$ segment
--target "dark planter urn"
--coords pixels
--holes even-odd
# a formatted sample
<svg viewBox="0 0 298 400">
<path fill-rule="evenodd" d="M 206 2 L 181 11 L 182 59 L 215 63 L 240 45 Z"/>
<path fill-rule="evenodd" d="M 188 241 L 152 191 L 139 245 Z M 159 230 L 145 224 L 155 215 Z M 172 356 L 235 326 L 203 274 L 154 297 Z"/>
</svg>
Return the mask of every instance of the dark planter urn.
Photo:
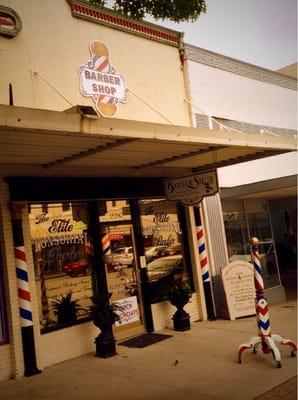
<svg viewBox="0 0 298 400">
<path fill-rule="evenodd" d="M 183 306 L 179 307 L 176 311 L 172 318 L 173 320 L 174 330 L 179 331 L 183 331 L 190 330 L 190 315 L 183 309 L 184 305 L 185 305 L 184 303 Z"/>
<path fill-rule="evenodd" d="M 174 305 L 177 309 L 175 313 L 172 318 L 174 327 L 174 330 L 179 331 L 185 331 L 191 329 L 190 322 L 190 315 L 183 309 L 185 305 L 190 301 L 191 293 L 187 286 L 181 285 L 176 284 L 171 290 L 169 295 L 169 299 L 172 305 Z"/>
<path fill-rule="evenodd" d="M 107 358 L 116 355 L 116 342 L 114 337 L 112 328 L 114 321 L 108 320 L 104 321 L 95 319 L 94 320 L 94 325 L 98 327 L 101 331 L 99 335 L 95 338 L 96 350 L 96 356 L 103 358 Z"/>
</svg>

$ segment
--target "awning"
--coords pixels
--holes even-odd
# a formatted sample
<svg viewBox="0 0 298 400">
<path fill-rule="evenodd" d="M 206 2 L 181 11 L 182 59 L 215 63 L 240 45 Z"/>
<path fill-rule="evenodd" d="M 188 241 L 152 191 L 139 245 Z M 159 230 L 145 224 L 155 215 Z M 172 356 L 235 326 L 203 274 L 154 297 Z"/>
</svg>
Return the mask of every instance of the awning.
<svg viewBox="0 0 298 400">
<path fill-rule="evenodd" d="M 103 118 L 92 118 L 80 112 L 61 112 L 0 105 L 0 166 L 2 176 L 30 175 L 44 176 L 177 176 L 196 171 L 202 171 L 297 150 L 296 138 L 256 133 L 239 133 L 137 121 Z"/>
</svg>

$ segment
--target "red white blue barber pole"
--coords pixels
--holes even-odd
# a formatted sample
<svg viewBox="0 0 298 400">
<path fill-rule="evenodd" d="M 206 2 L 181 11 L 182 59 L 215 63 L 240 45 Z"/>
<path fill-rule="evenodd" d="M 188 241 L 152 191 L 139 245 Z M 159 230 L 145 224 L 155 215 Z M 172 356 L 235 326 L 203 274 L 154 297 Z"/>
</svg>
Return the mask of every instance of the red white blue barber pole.
<svg viewBox="0 0 298 400">
<path fill-rule="evenodd" d="M 203 227 L 198 225 L 197 230 L 197 239 L 199 255 L 201 270 L 202 278 L 203 282 L 210 282 L 209 271 L 208 261 L 207 257 L 207 253 L 204 236 Z"/>
<path fill-rule="evenodd" d="M 205 298 L 206 304 L 207 315 L 209 320 L 215 319 L 215 315 L 214 311 L 212 293 L 211 289 L 211 285 L 209 271 L 209 266 L 208 261 L 206 244 L 204 234 L 203 226 L 199 225 L 196 228 L 196 232 L 198 249 L 200 262 L 201 273 L 203 284 Z"/>
<path fill-rule="evenodd" d="M 108 270 L 112 268 L 112 254 L 111 247 L 110 234 L 109 227 L 107 226 L 102 226 L 101 229 L 101 235 L 102 247 L 105 265 Z"/>
<path fill-rule="evenodd" d="M 11 203 L 11 212 L 12 220 L 11 218 L 13 238 L 17 283 L 17 287 L 19 302 L 19 307 L 21 331 L 24 365 L 24 376 L 31 376 L 42 372 L 37 368 L 36 361 L 35 345 L 32 312 L 30 293 L 26 257 L 24 245 L 22 221 L 22 210 L 25 204 Z"/>
<path fill-rule="evenodd" d="M 26 257 L 25 253 L 24 246 L 16 246 L 15 249 L 15 260 L 16 266 L 17 282 L 19 302 L 20 313 L 21 323 L 21 327 L 33 326 L 32 316 L 32 312 L 30 294 L 28 279 L 28 274 L 27 270 Z"/>
<path fill-rule="evenodd" d="M 258 238 L 252 238 L 250 242 L 251 244 L 251 256 L 254 267 L 254 281 L 256 292 L 256 312 L 258 332 L 258 336 L 252 337 L 248 344 L 242 344 L 237 351 L 238 360 L 240 364 L 242 360 L 242 353 L 246 350 L 252 348 L 255 354 L 257 351 L 257 347 L 260 343 L 264 354 L 272 353 L 277 367 L 281 368 L 281 359 L 280 352 L 275 343 L 276 342 L 285 345 L 289 345 L 292 349 L 291 355 L 292 357 L 296 356 L 297 347 L 296 343 L 288 339 L 284 339 L 279 335 L 271 335 L 271 331 L 268 306 L 267 300 L 264 296 L 264 288 L 263 277 L 258 248 Z"/>
</svg>

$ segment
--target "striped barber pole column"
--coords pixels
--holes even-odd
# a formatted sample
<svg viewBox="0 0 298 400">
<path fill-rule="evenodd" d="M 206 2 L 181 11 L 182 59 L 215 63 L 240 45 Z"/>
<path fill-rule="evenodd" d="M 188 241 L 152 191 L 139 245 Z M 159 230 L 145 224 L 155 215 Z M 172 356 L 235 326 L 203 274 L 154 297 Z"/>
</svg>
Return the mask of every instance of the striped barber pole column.
<svg viewBox="0 0 298 400">
<path fill-rule="evenodd" d="M 258 333 L 260 337 L 271 336 L 271 332 L 269 316 L 268 304 L 266 299 L 264 296 L 264 288 L 263 275 L 260 260 L 258 246 L 258 241 L 252 239 L 251 250 L 251 257 L 253 262 L 254 268 L 254 281 L 256 293 L 256 313 L 257 319 Z M 266 347 L 262 349 L 266 352 L 267 348 Z M 268 352 L 272 351 L 269 347 Z"/>
<path fill-rule="evenodd" d="M 110 234 L 109 227 L 107 226 L 101 226 L 101 238 L 103 254 L 104 258 L 104 262 L 108 271 L 111 271 L 112 267 L 112 254 L 111 247 Z"/>
<path fill-rule="evenodd" d="M 196 233 L 198 249 L 200 264 L 201 274 L 203 283 L 204 293 L 206 304 L 207 316 L 209 320 L 213 320 L 216 318 L 214 308 L 210 278 L 206 243 L 203 226 L 201 224 L 200 210 L 198 207 L 194 207 L 194 211 L 196 227 Z"/>
<path fill-rule="evenodd" d="M 250 241 L 251 247 L 251 257 L 254 268 L 254 281 L 256 293 L 256 313 L 258 332 L 258 336 L 254 337 L 247 343 L 240 346 L 237 352 L 238 362 L 242 363 L 242 353 L 248 349 L 253 349 L 253 353 L 257 353 L 257 348 L 260 343 L 264 354 L 272 354 L 278 368 L 281 368 L 281 355 L 276 343 L 276 342 L 281 344 L 290 346 L 292 350 L 291 353 L 292 358 L 296 356 L 297 346 L 295 342 L 291 340 L 282 338 L 279 334 L 271 334 L 268 305 L 266 298 L 264 296 L 264 288 L 263 275 L 260 260 L 258 245 L 259 242 L 257 238 L 253 237 Z"/>
<path fill-rule="evenodd" d="M 110 239 L 109 228 L 105 226 L 105 227 L 102 228 L 102 241 L 103 255 L 106 256 L 110 255 L 111 253 L 111 246 Z"/>
<path fill-rule="evenodd" d="M 203 282 L 210 282 L 209 269 L 207 254 L 204 236 L 203 227 L 201 226 L 197 226 L 199 227 L 196 227 L 197 232 L 197 237 L 198 247 L 200 262 L 202 277 Z"/>
<path fill-rule="evenodd" d="M 36 365 L 36 361 L 35 346 L 32 313 L 30 293 L 25 250 L 24 245 L 22 223 L 22 210 L 24 206 L 23 204 L 19 204 L 13 203 L 11 207 L 12 224 L 15 259 L 17 282 L 17 286 L 19 302 L 19 307 L 21 327 L 24 362 L 25 369 L 24 374 L 26 376 L 31 376 L 41 372 Z"/>
<path fill-rule="evenodd" d="M 22 327 L 26 327 L 33 326 L 32 315 L 31 302 L 29 286 L 27 268 L 26 258 L 24 246 L 16 246 L 14 250 L 15 255 L 15 259 L 17 280 L 18 293 L 21 324 Z"/>
</svg>

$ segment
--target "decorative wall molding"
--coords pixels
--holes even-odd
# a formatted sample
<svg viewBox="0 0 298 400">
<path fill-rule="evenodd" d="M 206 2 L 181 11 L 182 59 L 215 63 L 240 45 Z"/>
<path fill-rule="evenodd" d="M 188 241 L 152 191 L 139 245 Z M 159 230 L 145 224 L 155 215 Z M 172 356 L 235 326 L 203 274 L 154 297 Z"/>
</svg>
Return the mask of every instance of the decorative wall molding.
<svg viewBox="0 0 298 400">
<path fill-rule="evenodd" d="M 214 129 L 218 129 L 220 126 L 220 124 L 229 128 L 245 133 L 266 134 L 272 134 L 282 136 L 292 136 L 297 135 L 297 130 L 291 129 L 279 128 L 265 125 L 261 125 L 234 120 L 231 120 L 217 117 L 212 115 Z M 196 126 L 200 128 L 209 128 L 208 123 L 208 116 L 201 114 L 195 114 L 196 122 Z M 217 127 L 217 125 L 215 121 L 219 122 Z"/>
<path fill-rule="evenodd" d="M 186 59 L 192 61 L 207 65 L 249 78 L 297 91 L 297 79 L 283 75 L 283 74 L 260 67 L 238 60 L 207 50 L 192 45 L 186 44 L 184 46 Z"/>
<path fill-rule="evenodd" d="M 180 48 L 183 35 L 183 33 L 173 30 L 161 27 L 157 25 L 142 21 L 138 21 L 128 18 L 116 13 L 109 9 L 97 7 L 85 1 L 79 0 L 67 0 L 70 6 L 72 14 L 75 17 L 87 20 L 91 22 L 103 25 L 140 36 Z"/>
</svg>

